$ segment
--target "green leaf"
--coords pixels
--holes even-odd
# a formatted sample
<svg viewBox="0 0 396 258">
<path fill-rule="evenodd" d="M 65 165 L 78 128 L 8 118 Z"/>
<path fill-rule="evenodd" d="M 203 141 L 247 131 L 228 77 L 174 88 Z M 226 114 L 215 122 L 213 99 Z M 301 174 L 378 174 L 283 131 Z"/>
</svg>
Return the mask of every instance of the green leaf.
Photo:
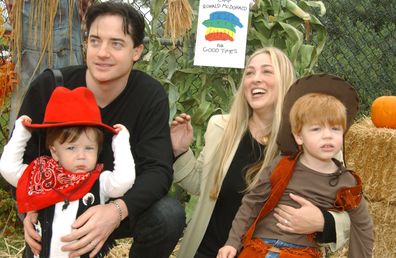
<svg viewBox="0 0 396 258">
<path fill-rule="evenodd" d="M 178 68 L 178 64 L 176 59 L 174 51 L 169 51 L 169 55 L 167 60 L 168 64 L 168 72 L 167 79 L 171 79 L 174 73 Z"/>
<path fill-rule="evenodd" d="M 311 45 L 303 44 L 300 49 L 300 57 L 299 62 L 300 60 L 300 65 L 303 67 L 309 67 L 311 63 L 312 55 L 315 49 L 315 47 Z"/>
<path fill-rule="evenodd" d="M 323 17 L 326 13 L 326 8 L 323 2 L 321 1 L 309 1 L 301 0 L 300 3 L 300 4 L 305 10 L 304 5 L 315 8 L 319 9 L 319 16 Z"/>
<path fill-rule="evenodd" d="M 152 75 L 154 75 L 154 77 L 158 77 L 161 72 L 160 73 L 162 65 L 167 61 L 168 57 L 169 59 L 168 50 L 166 49 L 158 52 L 155 58 L 155 62 L 153 65 Z"/>
<path fill-rule="evenodd" d="M 250 38 L 250 40 L 256 39 L 257 40 L 260 42 L 260 46 L 267 46 L 272 45 L 273 41 L 272 39 L 267 37 L 262 33 L 261 33 L 256 30 L 252 28 L 249 32 Z"/>
<path fill-rule="evenodd" d="M 152 17 L 152 21 L 158 21 L 160 16 L 161 12 L 163 6 L 166 1 L 160 0 L 153 0 L 149 2 L 151 2 L 150 13 Z"/>
<path fill-rule="evenodd" d="M 288 39 L 287 43 L 289 47 L 290 53 L 289 51 L 290 56 L 289 57 L 294 64 L 296 62 L 299 50 L 303 42 L 303 33 L 294 27 L 286 23 L 280 22 L 278 23 L 281 25 L 288 37 Z"/>
<path fill-rule="evenodd" d="M 177 112 L 177 102 L 179 98 L 179 94 L 178 89 L 175 85 L 170 82 L 167 83 L 169 83 L 168 92 L 169 105 L 170 111 L 169 122 L 171 122 L 176 114 Z"/>
</svg>

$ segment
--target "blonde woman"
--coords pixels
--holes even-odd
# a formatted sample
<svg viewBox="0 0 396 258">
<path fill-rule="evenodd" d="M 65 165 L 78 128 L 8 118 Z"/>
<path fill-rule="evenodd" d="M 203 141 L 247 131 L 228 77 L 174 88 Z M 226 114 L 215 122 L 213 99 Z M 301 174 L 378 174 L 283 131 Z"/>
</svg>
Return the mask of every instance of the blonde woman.
<svg viewBox="0 0 396 258">
<path fill-rule="evenodd" d="M 199 197 L 195 210 L 184 234 L 181 247 L 178 253 L 179 258 L 211 258 L 216 257 L 218 249 L 224 245 L 234 217 L 240 205 L 244 193 L 257 183 L 259 172 L 271 162 L 279 152 L 276 140 L 278 134 L 281 118 L 283 99 L 289 87 L 295 80 L 294 68 L 286 55 L 279 49 L 272 47 L 266 47 L 258 50 L 250 56 L 243 74 L 240 86 L 234 97 L 229 114 L 225 115 L 216 115 L 210 118 L 205 135 L 205 146 L 197 159 L 189 147 L 193 139 L 193 132 L 190 115 L 182 114 L 175 118 L 171 126 L 171 135 L 173 150 L 176 159 L 174 163 L 174 181 L 190 193 Z M 321 232 L 325 228 L 333 238 L 335 238 L 335 231 L 344 232 L 334 227 L 334 220 L 330 213 L 323 215 L 321 211 L 306 200 L 300 198 L 296 200 L 301 204 L 300 210 L 285 206 L 277 207 L 278 226 L 284 231 L 304 233 Z M 342 213 L 339 225 L 347 223 L 345 228 L 349 228 L 349 217 Z M 344 233 L 340 237 L 326 242 L 343 242 Z M 331 228 L 328 231 L 326 225 Z"/>
</svg>

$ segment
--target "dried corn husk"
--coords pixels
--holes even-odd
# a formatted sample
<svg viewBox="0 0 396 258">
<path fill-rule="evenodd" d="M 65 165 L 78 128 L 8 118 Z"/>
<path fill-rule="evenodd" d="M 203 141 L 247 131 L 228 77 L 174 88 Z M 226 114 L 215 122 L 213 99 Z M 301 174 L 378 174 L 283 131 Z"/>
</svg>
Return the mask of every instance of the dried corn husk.
<svg viewBox="0 0 396 258">
<path fill-rule="evenodd" d="M 17 84 L 17 79 L 16 74 L 14 71 L 14 64 L 9 61 L 5 60 L 1 60 L 3 61 L 0 64 L 0 107 L 3 107 L 6 99 L 9 95 L 14 89 Z"/>
<path fill-rule="evenodd" d="M 0 37 L 3 37 L 5 30 L 4 26 L 4 22 L 3 15 L 0 15 Z M 3 10 L 0 6 L 0 12 L 3 13 Z"/>
<path fill-rule="evenodd" d="M 52 43 L 54 20 L 58 7 L 58 0 L 30 0 L 30 9 L 28 25 L 29 31 L 28 37 L 35 45 L 39 42 L 39 46 L 42 52 L 42 54 L 38 63 L 39 64 L 46 53 L 51 53 L 53 48 Z M 14 0 L 11 12 L 11 19 L 13 30 L 12 39 L 13 41 L 12 50 L 16 57 L 17 63 L 20 63 L 21 58 L 22 24 L 22 13 L 24 4 L 24 0 Z M 48 64 L 52 65 L 52 55 L 48 55 Z M 75 1 L 70 1 L 69 11 L 72 11 L 72 6 Z"/>
<path fill-rule="evenodd" d="M 188 1 L 189 0 L 167 0 L 168 5 L 165 26 L 165 34 L 169 36 L 172 41 L 174 47 L 178 38 L 183 37 L 192 26 L 192 9 Z"/>
</svg>

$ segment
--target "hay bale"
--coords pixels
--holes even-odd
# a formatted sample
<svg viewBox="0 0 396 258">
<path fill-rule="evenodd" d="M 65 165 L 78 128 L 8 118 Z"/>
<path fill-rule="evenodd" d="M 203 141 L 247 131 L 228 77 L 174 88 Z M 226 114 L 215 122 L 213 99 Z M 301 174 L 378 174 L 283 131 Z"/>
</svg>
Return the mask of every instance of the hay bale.
<svg viewBox="0 0 396 258">
<path fill-rule="evenodd" d="M 377 128 L 372 124 L 371 119 L 366 117 L 352 126 L 348 132 L 345 139 L 345 157 L 347 166 L 358 173 L 362 177 L 364 193 L 369 205 L 369 210 L 373 220 L 374 226 L 374 245 L 373 258 L 392 257 L 396 257 L 396 158 L 396 129 Z M 330 256 L 333 258 L 347 257 L 348 246 Z"/>
<path fill-rule="evenodd" d="M 374 222 L 374 244 L 373 257 L 396 257 L 396 205 L 388 204 L 381 202 L 375 202 L 369 204 L 370 211 Z"/>
<path fill-rule="evenodd" d="M 396 214 L 396 205 L 388 204 L 388 205 L 382 202 L 373 202 L 369 204 L 369 209 L 373 219 L 374 223 L 374 241 L 373 258 L 396 257 L 396 216 L 393 214 Z M 347 257 L 348 251 L 348 244 L 345 247 L 330 256 L 332 258 L 336 258 Z"/>
<path fill-rule="evenodd" d="M 369 201 L 396 204 L 396 129 L 377 128 L 372 124 L 371 119 L 366 117 L 352 126 L 346 135 L 345 144 L 345 158 L 347 166 L 358 173 L 362 177 L 365 196 Z"/>
</svg>

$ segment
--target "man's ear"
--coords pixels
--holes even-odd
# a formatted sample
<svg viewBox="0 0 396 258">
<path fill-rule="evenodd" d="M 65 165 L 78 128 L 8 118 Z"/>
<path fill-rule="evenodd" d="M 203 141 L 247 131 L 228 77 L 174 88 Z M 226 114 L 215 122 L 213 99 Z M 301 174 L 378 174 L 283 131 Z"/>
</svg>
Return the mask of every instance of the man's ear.
<svg viewBox="0 0 396 258">
<path fill-rule="evenodd" d="M 144 45 L 143 44 L 139 44 L 141 45 L 134 47 L 134 51 L 132 59 L 133 63 L 134 62 L 138 61 L 141 56 L 142 53 L 144 49 Z"/>
<path fill-rule="evenodd" d="M 303 139 L 300 133 L 293 133 L 293 136 L 298 146 L 299 145 L 303 145 Z"/>
<path fill-rule="evenodd" d="M 58 162 L 59 160 L 59 156 L 58 158 L 57 152 L 54 146 L 52 144 L 50 147 L 49 145 L 49 149 L 51 153 L 51 157 L 56 161 Z"/>
</svg>

